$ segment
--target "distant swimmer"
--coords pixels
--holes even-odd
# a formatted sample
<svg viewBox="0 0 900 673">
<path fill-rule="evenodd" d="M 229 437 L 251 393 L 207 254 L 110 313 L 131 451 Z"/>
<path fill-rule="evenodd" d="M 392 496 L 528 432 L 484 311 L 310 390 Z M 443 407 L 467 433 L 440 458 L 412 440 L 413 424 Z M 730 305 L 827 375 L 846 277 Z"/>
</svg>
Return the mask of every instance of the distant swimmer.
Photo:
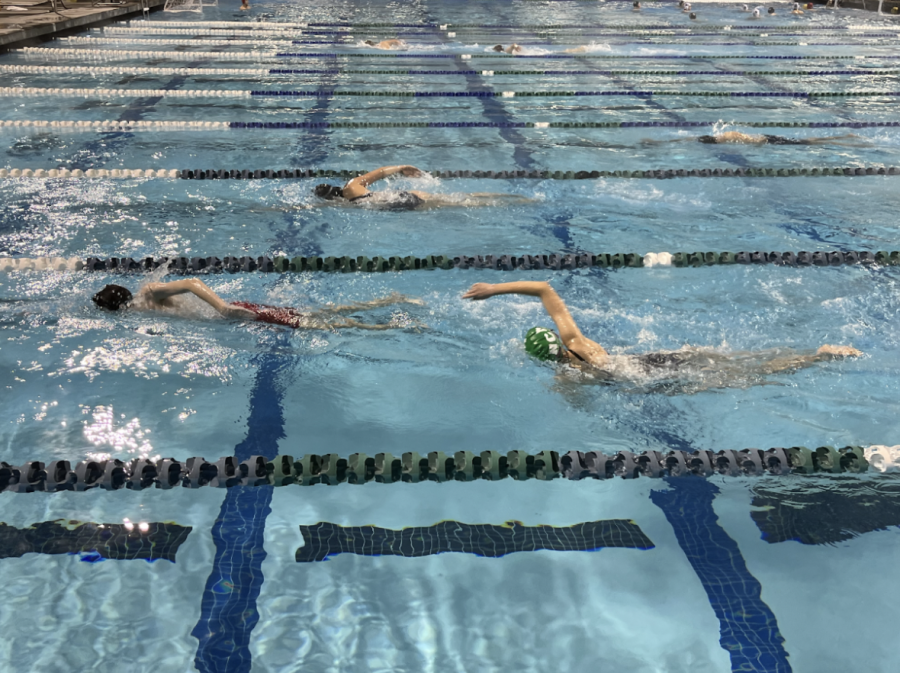
<svg viewBox="0 0 900 673">
<path fill-rule="evenodd" d="M 397 39 L 389 39 L 378 42 L 377 43 L 371 40 L 366 40 L 364 44 L 378 49 L 387 50 L 405 49 L 408 45 L 405 41 Z"/>
<path fill-rule="evenodd" d="M 748 5 L 746 4 L 742 4 L 740 7 L 740 11 L 747 12 L 749 12 L 750 11 Z"/>
<path fill-rule="evenodd" d="M 791 13 L 797 15 L 805 13 L 802 11 L 800 3 L 796 2 L 793 5 Z"/>
<path fill-rule="evenodd" d="M 514 43 L 504 49 L 503 45 L 498 44 L 493 47 L 492 51 L 500 53 L 504 53 L 516 55 L 523 53 L 523 48 L 519 45 Z"/>
<path fill-rule="evenodd" d="M 634 0 L 633 5 L 633 10 L 631 11 L 637 12 L 641 11 L 641 4 L 638 0 Z"/>
<path fill-rule="evenodd" d="M 326 201 L 361 206 L 376 210 L 399 211 L 408 211 L 447 206 L 479 206 L 498 205 L 503 202 L 530 202 L 527 197 L 511 194 L 471 193 L 456 197 L 438 195 L 420 191 L 394 191 L 372 192 L 367 187 L 378 181 L 397 174 L 409 177 L 418 177 L 424 175 L 419 169 L 410 165 L 382 167 L 350 180 L 342 188 L 324 183 L 316 186 L 314 191 L 316 196 Z"/>
<path fill-rule="evenodd" d="M 739 383 L 762 383 L 757 377 L 808 367 L 818 362 L 862 355 L 860 351 L 849 346 L 822 345 L 815 353 L 800 353 L 791 349 L 775 349 L 750 353 L 721 354 L 710 349 L 684 348 L 677 351 L 654 352 L 637 355 L 611 355 L 599 344 L 583 335 L 564 302 L 547 282 L 521 281 L 497 284 L 476 283 L 462 296 L 467 299 L 483 300 L 496 295 L 511 294 L 539 297 L 558 331 L 536 326 L 528 331 L 524 343 L 526 352 L 537 359 L 565 363 L 596 379 L 606 380 L 639 378 L 648 374 L 672 378 L 692 375 L 703 379 L 693 391 Z"/>
<path fill-rule="evenodd" d="M 193 295 L 209 305 L 225 318 L 243 321 L 255 321 L 280 325 L 296 329 L 307 329 L 322 330 L 352 328 L 371 330 L 383 330 L 410 327 L 409 321 L 380 324 L 366 324 L 341 314 L 355 312 L 397 304 L 408 304 L 423 305 L 423 301 L 398 294 L 392 294 L 384 298 L 342 306 L 329 306 L 313 311 L 300 311 L 294 308 L 278 307 L 241 301 L 228 303 L 198 279 L 188 279 L 159 283 L 147 283 L 134 295 L 125 287 L 111 284 L 106 286 L 91 298 L 98 307 L 112 311 L 161 311 L 189 317 L 196 314 L 179 295 Z"/>
<path fill-rule="evenodd" d="M 250 4 L 249 6 L 248 0 L 241 0 L 241 4 L 240 9 L 242 11 L 249 10 L 250 8 Z"/>
<path fill-rule="evenodd" d="M 775 8 L 770 6 L 767 10 L 767 12 L 770 16 L 776 14 Z"/>
<path fill-rule="evenodd" d="M 689 14 L 689 18 L 692 20 L 696 20 L 697 18 L 697 17 L 696 13 L 692 12 Z"/>
<path fill-rule="evenodd" d="M 757 19 L 761 17 L 761 13 L 760 8 L 754 8 L 752 12 L 751 13 L 751 18 Z"/>
<path fill-rule="evenodd" d="M 687 13 L 691 12 L 691 4 L 690 2 L 687 2 L 683 3 L 682 8 L 683 13 Z"/>
<path fill-rule="evenodd" d="M 854 134 L 846 134 L 835 136 L 804 138 L 789 138 L 777 135 L 757 134 L 747 134 L 736 131 L 730 131 L 712 135 L 703 135 L 696 139 L 699 143 L 716 144 L 792 145 L 827 145 L 860 146 L 867 143 Z"/>
<path fill-rule="evenodd" d="M 665 143 L 696 142 L 707 144 L 731 144 L 764 145 L 830 145 L 852 147 L 862 147 L 870 145 L 866 140 L 854 134 L 846 134 L 833 136 L 802 138 L 790 138 L 776 135 L 760 134 L 748 134 L 737 131 L 727 131 L 720 133 L 695 137 L 687 137 L 664 140 L 644 139 L 641 144 L 648 145 L 653 145 Z"/>
</svg>

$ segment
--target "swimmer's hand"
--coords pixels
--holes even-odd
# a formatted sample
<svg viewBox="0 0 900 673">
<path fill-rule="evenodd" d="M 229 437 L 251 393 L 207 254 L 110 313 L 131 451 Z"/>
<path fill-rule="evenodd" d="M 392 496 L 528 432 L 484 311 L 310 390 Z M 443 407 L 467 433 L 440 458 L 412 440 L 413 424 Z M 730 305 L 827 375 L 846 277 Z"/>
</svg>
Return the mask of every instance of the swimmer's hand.
<svg viewBox="0 0 900 673">
<path fill-rule="evenodd" d="M 461 298 L 465 298 L 475 300 L 482 300 L 494 296 L 494 285 L 487 283 L 474 283 L 469 289 Z"/>
<path fill-rule="evenodd" d="M 419 169 L 410 165 L 406 165 L 408 166 L 403 166 L 400 170 L 401 174 L 407 177 L 421 177 L 424 173 Z"/>
<path fill-rule="evenodd" d="M 817 350 L 816 355 L 825 358 L 833 358 L 854 357 L 861 356 L 863 353 L 857 349 L 850 346 L 838 346 L 825 344 Z"/>
<path fill-rule="evenodd" d="M 230 319 L 246 321 L 252 321 L 256 319 L 256 315 L 254 312 L 244 308 L 236 306 L 226 306 L 221 310 L 221 314 L 225 317 Z"/>
</svg>

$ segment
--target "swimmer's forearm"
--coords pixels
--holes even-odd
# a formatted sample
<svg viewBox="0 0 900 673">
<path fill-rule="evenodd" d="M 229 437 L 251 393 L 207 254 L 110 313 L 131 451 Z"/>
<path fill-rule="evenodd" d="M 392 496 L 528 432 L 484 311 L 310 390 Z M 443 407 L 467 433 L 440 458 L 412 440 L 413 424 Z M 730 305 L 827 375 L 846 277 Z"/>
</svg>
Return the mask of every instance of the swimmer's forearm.
<svg viewBox="0 0 900 673">
<path fill-rule="evenodd" d="M 541 281 L 515 281 L 515 282 L 492 284 L 490 292 L 491 295 L 508 294 L 516 294 L 540 297 L 549 292 L 555 294 L 555 292 L 548 283 Z"/>
<path fill-rule="evenodd" d="M 216 294 L 204 283 L 197 279 L 186 279 L 188 280 L 177 281 L 161 284 L 151 290 L 155 300 L 162 300 L 180 294 L 192 293 L 222 314 L 229 305 Z"/>
</svg>

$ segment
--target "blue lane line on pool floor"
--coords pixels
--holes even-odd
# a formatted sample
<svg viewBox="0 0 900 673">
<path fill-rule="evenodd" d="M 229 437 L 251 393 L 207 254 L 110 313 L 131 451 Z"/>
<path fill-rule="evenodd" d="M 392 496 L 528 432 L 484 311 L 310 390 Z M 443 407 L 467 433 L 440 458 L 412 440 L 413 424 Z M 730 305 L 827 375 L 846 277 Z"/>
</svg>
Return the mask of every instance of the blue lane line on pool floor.
<svg viewBox="0 0 900 673">
<path fill-rule="evenodd" d="M 720 624 L 720 644 L 730 654 L 732 671 L 743 673 L 788 673 L 792 671 L 774 613 L 761 598 L 761 584 L 749 571 L 736 543 L 721 526 L 713 508 L 713 501 L 719 490 L 716 485 L 703 478 L 666 479 L 670 490 L 652 490 L 650 500 L 660 508 L 673 528 L 680 546 L 701 582 Z"/>
<path fill-rule="evenodd" d="M 211 573 L 207 581 L 201 604 L 201 617 L 191 634 L 200 641 L 195 661 L 195 667 L 203 673 L 248 673 L 251 668 L 250 638 L 259 618 L 256 605 L 263 581 L 262 564 L 265 559 L 264 536 L 266 519 L 271 512 L 272 487 L 238 488 L 229 489 L 212 531 L 216 552 Z M 277 385 L 279 374 L 291 362 L 288 358 L 267 353 L 261 356 L 254 386 L 251 394 L 247 438 L 234 449 L 239 462 L 257 454 L 273 459 L 278 453 L 278 441 L 285 436 L 281 389 Z M 291 217 L 285 213 L 285 228 L 274 235 L 278 246 L 299 251 L 302 255 L 321 254 L 321 248 L 303 227 L 296 227 Z M 327 141 L 331 132 L 323 130 L 302 137 L 296 162 L 327 160 Z M 329 99 L 319 99 L 307 114 L 306 121 L 321 122 L 328 117 Z"/>
<path fill-rule="evenodd" d="M 216 549 L 212 570 L 207 580 L 201 603 L 201 617 L 190 634 L 200 640 L 194 664 L 201 673 L 247 673 L 251 668 L 250 636 L 259 619 L 256 603 L 263 580 L 261 566 L 266 557 L 263 543 L 266 518 L 271 511 L 270 504 L 274 487 L 237 487 L 229 488 L 211 532 Z M 259 363 L 251 396 L 246 439 L 235 447 L 235 456 L 240 462 L 254 455 L 261 455 L 272 460 L 278 453 L 278 441 L 284 437 L 283 392 L 278 385 L 279 374 L 291 363 L 289 357 L 265 353 L 259 356 Z"/>
</svg>

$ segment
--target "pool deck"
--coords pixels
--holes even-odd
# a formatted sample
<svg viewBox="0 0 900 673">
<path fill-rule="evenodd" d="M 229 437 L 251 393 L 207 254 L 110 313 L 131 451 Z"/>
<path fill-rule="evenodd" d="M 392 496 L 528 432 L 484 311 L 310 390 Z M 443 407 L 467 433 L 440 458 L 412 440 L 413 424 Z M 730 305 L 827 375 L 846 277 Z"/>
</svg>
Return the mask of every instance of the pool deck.
<svg viewBox="0 0 900 673">
<path fill-rule="evenodd" d="M 100 6 L 92 7 L 89 2 L 74 4 L 71 0 L 65 4 L 69 9 L 61 9 L 57 12 L 26 13 L 0 12 L 0 50 L 16 46 L 24 42 L 49 38 L 56 34 L 74 29 L 83 29 L 110 21 L 131 14 L 141 14 L 141 0 L 132 0 L 120 6 Z M 160 8 L 165 4 L 165 0 L 148 0 L 151 11 Z M 13 0 L 0 0 L 3 7 L 15 5 Z"/>
</svg>

